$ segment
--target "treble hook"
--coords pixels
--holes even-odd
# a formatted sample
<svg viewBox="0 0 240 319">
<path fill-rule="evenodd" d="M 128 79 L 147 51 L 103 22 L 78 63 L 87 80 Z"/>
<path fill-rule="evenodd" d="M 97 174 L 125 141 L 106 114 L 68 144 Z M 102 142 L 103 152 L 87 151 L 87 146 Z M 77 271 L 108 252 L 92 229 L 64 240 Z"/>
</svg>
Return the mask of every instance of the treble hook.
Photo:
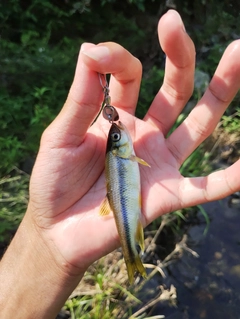
<svg viewBox="0 0 240 319">
<path fill-rule="evenodd" d="M 109 94 L 109 88 L 108 83 L 106 77 L 106 75 L 99 73 L 99 80 L 101 85 L 103 89 L 104 96 L 103 105 L 103 117 L 111 123 L 111 124 L 119 119 L 119 116 L 117 111 L 115 107 L 111 105 L 111 98 Z"/>
</svg>

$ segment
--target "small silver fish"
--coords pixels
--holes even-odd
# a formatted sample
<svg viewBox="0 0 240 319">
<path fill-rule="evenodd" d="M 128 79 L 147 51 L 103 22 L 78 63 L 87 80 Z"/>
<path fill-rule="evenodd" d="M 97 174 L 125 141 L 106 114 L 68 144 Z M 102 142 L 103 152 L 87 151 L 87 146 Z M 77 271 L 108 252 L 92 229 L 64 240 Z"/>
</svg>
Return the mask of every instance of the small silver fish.
<svg viewBox="0 0 240 319">
<path fill-rule="evenodd" d="M 118 124 L 113 123 L 110 129 L 108 137 L 106 155 L 105 170 L 107 189 L 107 195 L 100 208 L 100 215 L 106 215 L 113 212 L 121 243 L 123 254 L 127 268 L 129 283 L 133 283 L 135 271 L 137 271 L 144 277 L 146 277 L 146 272 L 137 251 L 136 244 L 139 244 L 142 252 L 144 251 L 144 238 L 143 229 L 141 221 L 141 192 L 140 175 L 138 163 L 149 166 L 145 161 L 137 157 L 134 152 L 132 140 L 130 135 L 123 123 L 119 121 Z"/>
</svg>

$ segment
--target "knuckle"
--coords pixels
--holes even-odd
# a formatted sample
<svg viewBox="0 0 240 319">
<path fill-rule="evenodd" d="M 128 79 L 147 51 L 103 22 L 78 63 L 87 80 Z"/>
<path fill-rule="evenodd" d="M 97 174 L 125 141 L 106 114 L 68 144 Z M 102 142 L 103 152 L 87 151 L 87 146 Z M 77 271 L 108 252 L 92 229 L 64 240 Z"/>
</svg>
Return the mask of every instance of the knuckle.
<svg viewBox="0 0 240 319">
<path fill-rule="evenodd" d="M 193 84 L 191 84 L 187 86 L 182 90 L 178 90 L 169 83 L 165 82 L 164 82 L 163 86 L 163 90 L 169 95 L 175 99 L 179 101 L 187 101 L 191 96 L 193 92 Z"/>
<path fill-rule="evenodd" d="M 188 126 L 190 130 L 194 132 L 195 135 L 204 139 L 209 136 L 210 133 L 212 129 L 211 126 L 207 125 L 209 124 L 207 123 L 202 124 L 193 114 L 190 114 L 185 121 L 186 121 L 186 125 Z"/>
</svg>

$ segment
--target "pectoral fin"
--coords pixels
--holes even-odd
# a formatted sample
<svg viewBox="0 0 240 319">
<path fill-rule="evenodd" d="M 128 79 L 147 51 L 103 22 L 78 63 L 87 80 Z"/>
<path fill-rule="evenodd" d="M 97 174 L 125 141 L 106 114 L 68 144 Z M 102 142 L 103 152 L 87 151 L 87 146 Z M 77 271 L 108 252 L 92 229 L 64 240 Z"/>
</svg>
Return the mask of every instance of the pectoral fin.
<svg viewBox="0 0 240 319">
<path fill-rule="evenodd" d="M 151 167 L 147 162 L 140 158 L 134 155 L 132 155 L 128 158 L 131 160 L 139 163 L 140 164 L 144 165 L 145 166 Z"/>
<path fill-rule="evenodd" d="M 107 196 L 106 196 L 100 206 L 100 208 L 99 215 L 102 216 L 106 216 L 110 214 L 111 210 Z"/>
</svg>

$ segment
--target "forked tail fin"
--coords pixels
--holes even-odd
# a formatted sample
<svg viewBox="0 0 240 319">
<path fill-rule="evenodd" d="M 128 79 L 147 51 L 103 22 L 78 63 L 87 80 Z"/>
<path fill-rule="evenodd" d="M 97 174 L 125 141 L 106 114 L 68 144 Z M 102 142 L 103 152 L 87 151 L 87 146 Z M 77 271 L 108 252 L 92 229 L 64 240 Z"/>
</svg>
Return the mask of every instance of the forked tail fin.
<svg viewBox="0 0 240 319">
<path fill-rule="evenodd" d="M 127 270 L 128 274 L 129 282 L 131 284 L 133 284 L 134 280 L 134 277 L 135 271 L 139 272 L 143 278 L 146 278 L 147 276 L 146 271 L 139 256 L 140 255 L 136 255 L 133 261 L 126 261 Z"/>
</svg>

